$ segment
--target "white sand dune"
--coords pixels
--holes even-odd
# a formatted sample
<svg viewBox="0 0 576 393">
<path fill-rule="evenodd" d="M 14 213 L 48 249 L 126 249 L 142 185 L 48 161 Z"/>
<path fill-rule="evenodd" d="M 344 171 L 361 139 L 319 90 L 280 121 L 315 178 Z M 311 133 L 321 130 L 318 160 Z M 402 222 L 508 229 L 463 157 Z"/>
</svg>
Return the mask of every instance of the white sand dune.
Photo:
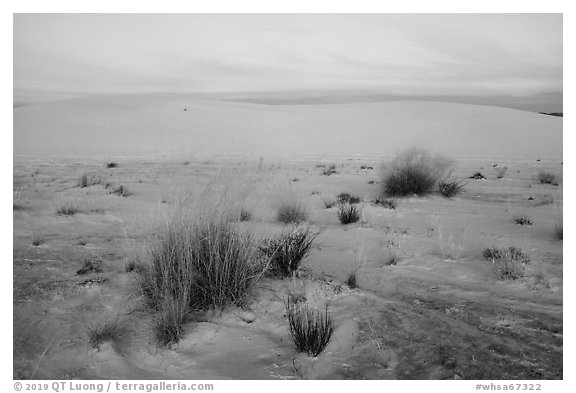
<svg viewBox="0 0 576 393">
<path fill-rule="evenodd" d="M 388 155 L 410 146 L 421 146 L 440 153 L 481 158 L 496 157 L 562 157 L 562 119 L 519 110 L 487 106 L 434 102 L 386 102 L 322 105 L 265 105 L 207 100 L 189 96 L 158 94 L 152 95 L 96 96 L 22 106 L 14 108 L 14 153 L 26 155 L 58 155 L 62 156 L 97 155 L 184 154 L 193 157 L 226 156 L 302 157 L 319 156 L 373 156 Z"/>
</svg>

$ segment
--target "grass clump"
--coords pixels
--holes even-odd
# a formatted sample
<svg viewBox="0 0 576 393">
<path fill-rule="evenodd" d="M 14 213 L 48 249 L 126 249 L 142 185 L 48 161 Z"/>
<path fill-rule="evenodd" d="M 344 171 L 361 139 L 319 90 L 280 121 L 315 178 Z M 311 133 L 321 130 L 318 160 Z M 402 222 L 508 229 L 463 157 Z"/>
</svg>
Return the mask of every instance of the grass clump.
<svg viewBox="0 0 576 393">
<path fill-rule="evenodd" d="M 124 334 L 126 329 L 124 325 L 117 319 L 112 319 L 99 322 L 92 326 L 88 328 L 88 335 L 89 343 L 95 348 L 99 347 L 103 342 L 109 341 L 113 341 L 119 338 Z"/>
<path fill-rule="evenodd" d="M 544 171 L 540 171 L 537 176 L 538 181 L 542 184 L 558 184 L 558 181 L 556 175 L 552 173 Z"/>
<path fill-rule="evenodd" d="M 356 272 L 354 271 L 352 272 L 350 272 L 346 281 L 347 286 L 351 289 L 354 289 L 358 287 Z"/>
<path fill-rule="evenodd" d="M 128 188 L 127 186 L 123 185 L 113 186 L 112 188 L 109 192 L 109 194 L 111 194 L 126 198 L 132 195 L 132 193 Z"/>
<path fill-rule="evenodd" d="M 307 220 L 308 215 L 306 210 L 300 200 L 294 199 L 290 199 L 282 202 L 278 208 L 277 215 L 277 221 L 287 224 L 292 223 L 299 223 Z"/>
<path fill-rule="evenodd" d="M 32 245 L 37 247 L 38 246 L 39 246 L 45 242 L 44 238 L 39 234 L 38 233 L 34 233 L 32 237 Z"/>
<path fill-rule="evenodd" d="M 109 162 L 106 164 L 106 168 L 114 168 L 118 167 L 118 163 L 114 162 Z"/>
<path fill-rule="evenodd" d="M 70 196 L 66 195 L 57 198 L 56 203 L 56 214 L 59 215 L 71 216 L 81 211 L 80 210 L 75 199 Z"/>
<path fill-rule="evenodd" d="M 399 196 L 416 195 L 420 196 L 432 193 L 437 183 L 445 174 L 451 164 L 447 159 L 440 157 L 431 157 L 427 151 L 419 149 L 410 149 L 399 155 L 391 162 L 387 166 L 384 173 L 382 182 L 383 186 L 382 192 L 384 196 Z"/>
<path fill-rule="evenodd" d="M 339 207 L 337 214 L 339 219 L 342 224 L 348 224 L 357 222 L 360 218 L 360 214 L 356 206 L 352 204 L 344 204 Z"/>
<path fill-rule="evenodd" d="M 333 174 L 337 174 L 336 167 L 336 165 L 335 164 L 331 164 L 327 166 L 324 166 L 321 172 L 322 175 L 329 176 Z"/>
<path fill-rule="evenodd" d="M 242 221 L 251 221 L 253 217 L 252 212 L 245 208 L 241 208 L 239 215 L 239 220 Z"/>
<path fill-rule="evenodd" d="M 84 275 L 90 273 L 100 273 L 103 271 L 102 268 L 102 261 L 98 258 L 94 257 L 92 258 L 86 258 L 84 261 L 83 265 L 76 273 L 76 275 Z"/>
<path fill-rule="evenodd" d="M 451 198 L 463 192 L 464 190 L 465 183 L 454 179 L 446 179 L 438 182 L 438 190 L 440 194 L 447 198 Z"/>
<path fill-rule="evenodd" d="M 533 221 L 532 220 L 529 216 L 525 215 L 519 215 L 514 217 L 514 220 L 517 225 L 529 225 L 529 226 L 533 225 Z"/>
<path fill-rule="evenodd" d="M 359 204 L 361 200 L 359 196 L 350 194 L 345 192 L 341 192 L 337 197 L 338 202 L 340 203 Z"/>
<path fill-rule="evenodd" d="M 309 253 L 313 243 L 318 233 L 313 233 L 309 227 L 303 227 L 301 228 L 294 228 L 290 231 L 272 239 L 267 239 L 263 241 L 259 248 L 264 255 L 270 259 L 269 271 L 273 276 L 288 277 L 298 270 L 303 260 Z"/>
<path fill-rule="evenodd" d="M 530 257 L 520 249 L 512 246 L 508 248 L 487 248 L 483 253 L 484 258 L 489 260 L 496 265 L 501 278 L 515 280 L 524 276 L 525 265 L 530 262 Z"/>
<path fill-rule="evenodd" d="M 316 357 L 323 351 L 328 344 L 334 331 L 334 325 L 330 316 L 328 307 L 327 305 L 323 311 L 319 311 L 311 308 L 305 303 L 295 303 L 289 298 L 286 304 L 286 314 L 288 319 L 290 334 L 299 351 L 305 352 L 311 356 Z"/>
<path fill-rule="evenodd" d="M 165 344 L 178 341 L 182 332 L 182 326 L 191 311 L 225 307 L 229 305 L 241 306 L 251 291 L 252 287 L 268 268 L 269 259 L 259 253 L 256 243 L 249 233 L 240 231 L 235 222 L 225 218 L 229 215 L 210 209 L 195 213 L 187 212 L 179 206 L 162 231 L 152 243 L 149 249 L 150 266 L 141 273 L 141 288 L 150 308 L 157 311 L 155 331 L 159 342 Z"/>
</svg>

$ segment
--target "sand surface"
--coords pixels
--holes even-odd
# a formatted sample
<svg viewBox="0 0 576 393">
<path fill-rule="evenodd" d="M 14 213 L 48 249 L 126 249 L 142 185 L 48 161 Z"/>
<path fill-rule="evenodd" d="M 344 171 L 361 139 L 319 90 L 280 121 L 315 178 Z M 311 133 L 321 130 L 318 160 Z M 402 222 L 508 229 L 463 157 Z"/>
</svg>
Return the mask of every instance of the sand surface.
<svg viewBox="0 0 576 393">
<path fill-rule="evenodd" d="M 536 176 L 542 169 L 562 176 L 562 119 L 509 109 L 440 103 L 381 103 L 305 106 L 270 106 L 234 103 L 189 101 L 182 96 L 97 98 L 93 97 L 14 108 L 14 251 L 13 268 L 14 378 L 231 379 L 563 379 L 563 264 L 562 241 L 556 238 L 554 228 L 562 198 L 561 187 L 537 182 Z M 136 254 L 146 259 L 146 249 L 162 214 L 176 203 L 175 196 L 185 192 L 197 197 L 206 185 L 232 192 L 253 214 L 253 220 L 241 224 L 263 238 L 283 231 L 283 225 L 275 221 L 275 208 L 285 195 L 298 195 L 309 211 L 308 223 L 320 233 L 298 279 L 262 279 L 245 310 L 233 308 L 198 315 L 185 325 L 185 335 L 180 342 L 165 348 L 157 344 L 152 331 L 153 317 L 144 305 L 135 274 L 124 267 Z M 400 199 L 395 211 L 369 203 L 379 194 L 381 158 L 414 143 L 455 157 L 455 176 L 465 178 L 480 170 L 488 180 L 469 180 L 463 195 L 449 200 L 438 195 Z M 283 303 L 289 293 L 300 293 L 315 307 L 328 303 L 337 330 L 325 351 L 317 359 L 298 352 L 289 335 Z M 483 250 L 492 247 L 520 246 L 530 257 L 523 277 L 513 281 L 500 278 L 494 264 L 482 257 Z M 327 209 L 323 202 L 344 191 L 361 196 L 362 219 L 356 224 L 340 225 L 334 208 Z M 117 318 L 123 325 L 122 335 L 95 348 L 88 341 L 88 329 L 101 321 Z M 57 216 L 55 207 L 61 197 L 74 198 L 81 212 L 71 216 Z M 85 258 L 100 258 L 103 272 L 76 275 Z M 134 194 L 126 198 L 109 194 L 103 183 L 126 184 Z M 78 176 L 84 173 L 104 180 L 101 184 L 78 189 Z M 323 177 L 318 164 L 335 163 L 338 174 Z M 534 220 L 531 226 L 514 224 L 514 215 L 527 214 Z M 356 269 L 359 287 L 351 290 L 344 281 Z M 492 165 L 508 166 L 506 177 L 497 180 Z M 105 168 L 108 159 L 118 163 L 118 168 Z M 41 245 L 32 245 L 33 238 L 42 239 Z M 397 264 L 387 263 L 392 252 Z M 222 160 L 209 155 L 236 157 Z"/>
</svg>

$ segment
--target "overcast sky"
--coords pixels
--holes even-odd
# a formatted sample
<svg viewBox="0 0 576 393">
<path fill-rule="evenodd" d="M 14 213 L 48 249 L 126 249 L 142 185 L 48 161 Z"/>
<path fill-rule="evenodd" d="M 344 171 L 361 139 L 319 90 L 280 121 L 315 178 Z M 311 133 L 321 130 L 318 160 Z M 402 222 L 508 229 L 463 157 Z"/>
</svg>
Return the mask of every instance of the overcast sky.
<svg viewBox="0 0 576 393">
<path fill-rule="evenodd" d="M 365 90 L 396 94 L 425 95 L 429 94 L 484 95 L 504 94 L 527 95 L 548 92 L 562 92 L 562 14 L 371 14 L 367 15 L 259 14 L 18 14 L 14 16 L 14 92 L 78 92 L 82 93 L 119 92 L 224 92 L 302 90 Z"/>
</svg>

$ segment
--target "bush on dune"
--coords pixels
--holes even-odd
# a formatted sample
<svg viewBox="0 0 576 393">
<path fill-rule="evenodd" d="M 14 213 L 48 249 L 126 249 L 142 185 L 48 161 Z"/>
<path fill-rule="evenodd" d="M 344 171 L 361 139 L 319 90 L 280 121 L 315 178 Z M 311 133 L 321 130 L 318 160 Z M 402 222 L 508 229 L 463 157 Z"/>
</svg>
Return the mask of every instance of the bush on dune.
<svg viewBox="0 0 576 393">
<path fill-rule="evenodd" d="M 387 165 L 384 172 L 382 184 L 383 184 L 382 193 L 385 196 L 402 196 L 415 195 L 422 196 L 432 193 L 440 179 L 445 178 L 448 171 L 452 164 L 452 162 L 442 157 L 432 157 L 427 151 L 413 148 L 406 151 L 399 155 Z"/>
</svg>

